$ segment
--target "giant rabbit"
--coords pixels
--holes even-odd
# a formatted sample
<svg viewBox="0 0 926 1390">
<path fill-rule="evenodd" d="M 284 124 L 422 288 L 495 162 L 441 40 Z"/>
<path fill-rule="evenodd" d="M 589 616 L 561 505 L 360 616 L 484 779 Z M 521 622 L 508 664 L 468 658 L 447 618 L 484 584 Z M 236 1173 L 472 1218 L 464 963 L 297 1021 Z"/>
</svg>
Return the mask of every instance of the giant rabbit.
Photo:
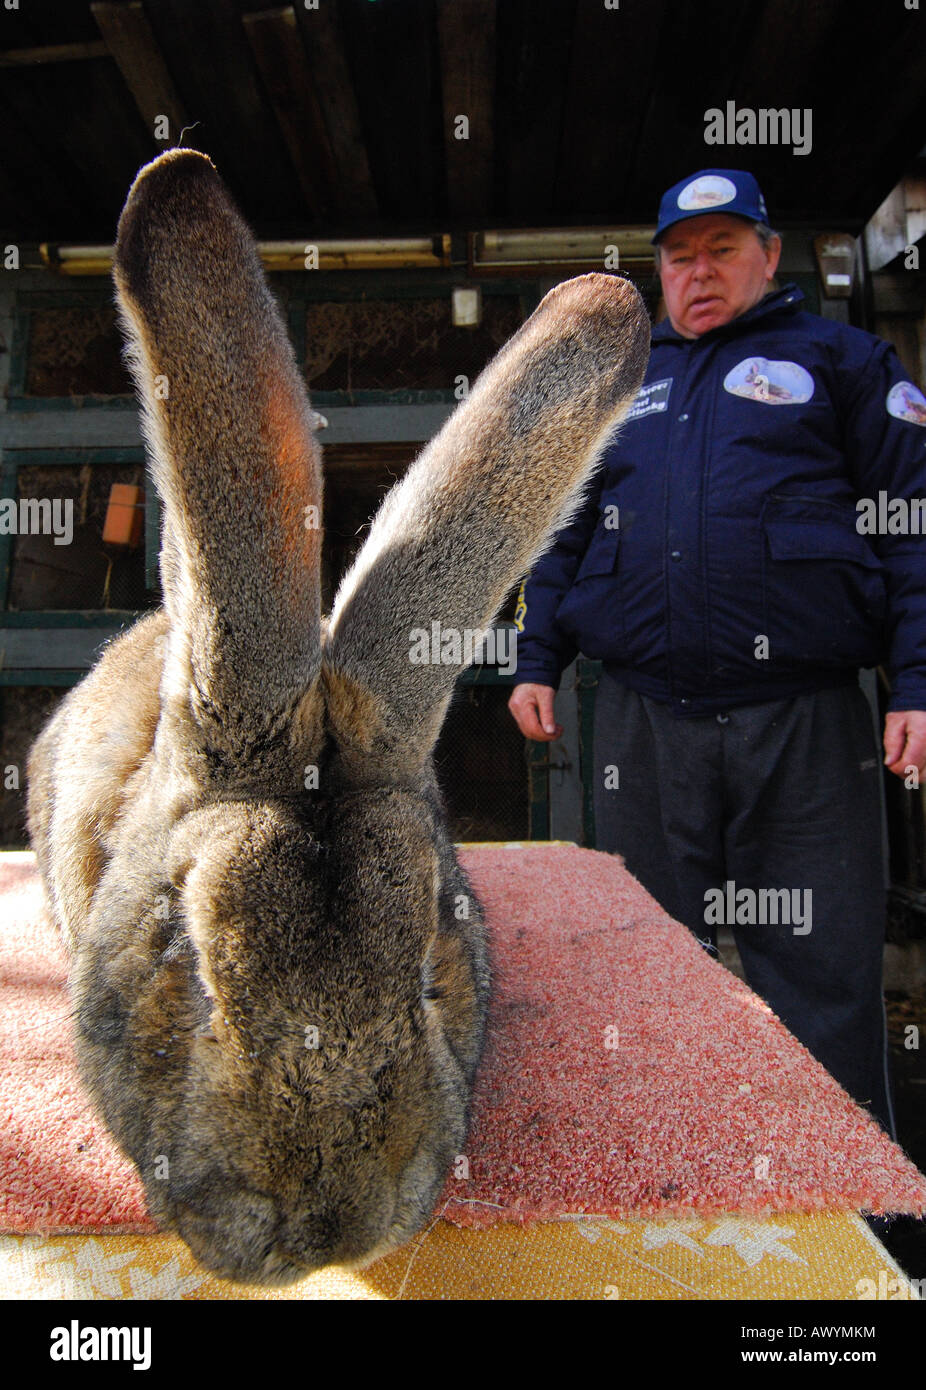
<svg viewBox="0 0 926 1390">
<path fill-rule="evenodd" d="M 72 954 L 70 981 L 79 1068 L 90 1097 L 141 1176 L 152 1217 L 221 1277 L 281 1285 L 333 1261 L 361 1266 L 412 1237 L 430 1217 L 450 1166 L 465 1144 L 470 1093 L 482 1045 L 490 981 L 484 914 L 453 852 L 431 756 L 461 664 L 410 660 L 412 630 L 482 630 L 579 501 L 603 443 L 634 398 L 648 358 L 649 324 L 640 296 L 626 279 L 591 273 L 556 286 L 512 337 L 383 504 L 326 620 L 319 611 L 321 456 L 307 394 L 249 231 L 207 156 L 175 148 L 139 171 L 120 218 L 113 275 L 155 483 L 162 502 L 162 605 L 109 645 L 90 674 L 62 702 L 30 753 L 28 822 L 52 912 Z"/>
</svg>

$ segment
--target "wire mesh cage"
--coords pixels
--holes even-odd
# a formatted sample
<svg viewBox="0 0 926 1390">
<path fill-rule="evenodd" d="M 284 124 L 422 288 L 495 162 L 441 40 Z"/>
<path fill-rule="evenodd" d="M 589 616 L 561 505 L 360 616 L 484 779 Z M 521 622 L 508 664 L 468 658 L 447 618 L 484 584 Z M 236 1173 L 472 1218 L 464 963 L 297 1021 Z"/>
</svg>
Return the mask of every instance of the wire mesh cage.
<svg viewBox="0 0 926 1390">
<path fill-rule="evenodd" d="M 452 391 L 461 376 L 471 383 L 493 355 L 520 325 L 523 314 L 518 296 L 494 294 L 484 299 L 480 323 L 472 328 L 453 325 L 450 296 L 308 303 L 305 318 L 305 374 L 311 391 L 430 390 Z"/>
<path fill-rule="evenodd" d="M 528 772 L 523 738 L 507 708 L 510 686 L 501 684 L 471 685 L 459 683 L 435 750 L 435 761 L 439 785 L 444 795 L 453 836 L 458 841 L 527 839 L 529 831 Z"/>
<path fill-rule="evenodd" d="M 36 307 L 28 315 L 28 352 L 23 388 L 25 396 L 41 398 L 129 396 L 134 389 L 122 355 L 122 343 L 115 306 L 109 301 Z"/>
</svg>

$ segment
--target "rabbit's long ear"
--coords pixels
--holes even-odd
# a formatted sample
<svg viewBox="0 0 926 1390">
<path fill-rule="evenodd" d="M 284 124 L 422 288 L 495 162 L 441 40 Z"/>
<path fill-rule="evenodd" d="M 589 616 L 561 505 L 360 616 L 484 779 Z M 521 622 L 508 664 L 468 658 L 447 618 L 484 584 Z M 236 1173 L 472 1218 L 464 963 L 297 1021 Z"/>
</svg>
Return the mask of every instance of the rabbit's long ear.
<svg viewBox="0 0 926 1390">
<path fill-rule="evenodd" d="M 118 223 L 114 276 L 157 487 L 163 502 L 162 577 L 169 617 L 174 686 L 186 684 L 192 714 L 207 736 L 232 760 L 277 731 L 318 674 L 321 465 L 307 395 L 251 235 L 209 159 L 196 151 L 172 149 L 139 171 Z"/>
<path fill-rule="evenodd" d="M 384 502 L 366 542 L 337 594 L 323 660 L 333 730 L 356 775 L 362 778 L 364 761 L 414 773 L 436 740 L 456 676 L 468 660 L 465 634 L 487 628 L 512 584 L 527 571 L 559 525 L 573 512 L 602 446 L 636 394 L 648 361 L 649 323 L 642 299 L 628 280 L 593 273 L 568 281 L 553 289 L 482 374 L 471 393 Z"/>
</svg>

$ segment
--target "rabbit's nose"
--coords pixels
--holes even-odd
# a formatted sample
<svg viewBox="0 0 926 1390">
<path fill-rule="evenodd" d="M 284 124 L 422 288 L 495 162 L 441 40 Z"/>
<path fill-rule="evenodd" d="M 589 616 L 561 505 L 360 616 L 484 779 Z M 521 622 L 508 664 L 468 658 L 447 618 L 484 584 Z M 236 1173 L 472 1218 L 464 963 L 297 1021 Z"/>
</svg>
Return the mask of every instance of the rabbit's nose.
<svg viewBox="0 0 926 1390">
<path fill-rule="evenodd" d="M 341 1218 L 335 1209 L 330 1208 L 291 1220 L 279 1234 L 279 1245 L 281 1252 L 310 1269 L 319 1268 L 332 1262 L 341 1240 L 342 1230 Z"/>
<path fill-rule="evenodd" d="M 199 1193 L 189 1201 L 177 1200 L 174 1205 L 177 1229 L 197 1259 L 204 1265 L 227 1278 L 247 1280 L 260 1275 L 269 1252 L 273 1249 L 280 1218 L 275 1203 L 266 1195 L 241 1189 L 227 1188 L 220 1191 L 213 1188 L 198 1201 Z"/>
<path fill-rule="evenodd" d="M 360 1204 L 350 1201 L 315 1202 L 309 1207 L 293 1212 L 289 1219 L 284 1219 L 277 1233 L 277 1250 L 280 1255 L 303 1266 L 306 1273 L 330 1264 L 341 1264 L 360 1267 L 367 1262 L 372 1252 L 380 1250 L 387 1235 L 394 1210 L 394 1195 L 388 1188 L 379 1193 L 374 1190 L 364 1189 L 364 1200 Z"/>
</svg>

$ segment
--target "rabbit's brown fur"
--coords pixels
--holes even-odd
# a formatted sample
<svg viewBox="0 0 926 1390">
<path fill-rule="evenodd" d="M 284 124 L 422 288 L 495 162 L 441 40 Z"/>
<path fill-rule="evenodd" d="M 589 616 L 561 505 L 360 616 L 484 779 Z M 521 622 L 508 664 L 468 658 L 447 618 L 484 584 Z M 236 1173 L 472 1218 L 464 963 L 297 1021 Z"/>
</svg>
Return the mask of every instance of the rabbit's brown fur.
<svg viewBox="0 0 926 1390">
<path fill-rule="evenodd" d="M 472 393 L 386 501 L 325 625 L 319 613 L 319 531 L 306 525 L 307 507 L 321 505 L 321 465 L 306 394 L 249 233 L 206 156 L 175 150 L 140 171 L 121 217 L 114 270 L 163 516 L 161 565 L 164 606 L 110 645 L 91 674 L 69 694 L 35 744 L 29 763 L 29 826 L 52 909 L 73 954 L 71 983 L 81 1075 L 111 1130 L 139 1168 L 154 1219 L 181 1234 L 201 1261 L 227 1278 L 282 1284 L 330 1261 L 366 1262 L 410 1237 L 427 1220 L 452 1161 L 465 1144 L 469 1094 L 481 1046 L 490 981 L 484 920 L 446 829 L 430 755 L 460 667 L 412 665 L 408 648 L 413 627 L 486 628 L 503 598 L 577 502 L 602 442 L 633 398 L 646 364 L 649 324 L 630 283 L 600 274 L 556 288 L 483 373 Z"/>
</svg>

